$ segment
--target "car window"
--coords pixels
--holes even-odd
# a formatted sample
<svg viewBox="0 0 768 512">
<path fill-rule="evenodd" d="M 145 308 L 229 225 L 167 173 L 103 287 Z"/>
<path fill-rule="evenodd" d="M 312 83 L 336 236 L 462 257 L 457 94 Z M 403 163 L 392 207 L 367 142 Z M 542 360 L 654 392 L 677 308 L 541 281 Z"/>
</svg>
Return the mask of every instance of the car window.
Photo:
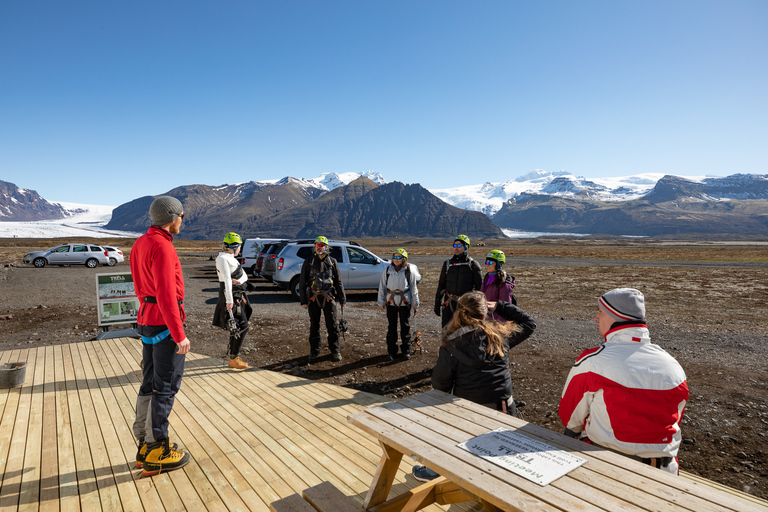
<svg viewBox="0 0 768 512">
<path fill-rule="evenodd" d="M 73 252 L 88 252 L 88 250 L 87 246 L 73 246 Z"/>
<path fill-rule="evenodd" d="M 69 246 L 61 246 L 53 249 L 52 248 L 52 252 L 56 253 L 60 253 L 69 252 Z"/>
<path fill-rule="evenodd" d="M 347 247 L 348 254 L 350 263 L 365 264 L 376 264 L 377 262 L 373 255 L 355 248 Z"/>
<path fill-rule="evenodd" d="M 302 259 L 306 259 L 311 256 L 313 251 L 313 247 L 308 247 L 304 246 L 306 247 L 300 247 L 297 252 L 297 257 Z"/>
<path fill-rule="evenodd" d="M 339 262 L 343 262 L 343 257 L 341 247 L 337 246 L 331 246 L 330 256 L 331 256 Z"/>
<path fill-rule="evenodd" d="M 91 252 L 103 252 L 103 249 L 100 247 L 95 246 L 91 246 L 90 249 Z"/>
</svg>

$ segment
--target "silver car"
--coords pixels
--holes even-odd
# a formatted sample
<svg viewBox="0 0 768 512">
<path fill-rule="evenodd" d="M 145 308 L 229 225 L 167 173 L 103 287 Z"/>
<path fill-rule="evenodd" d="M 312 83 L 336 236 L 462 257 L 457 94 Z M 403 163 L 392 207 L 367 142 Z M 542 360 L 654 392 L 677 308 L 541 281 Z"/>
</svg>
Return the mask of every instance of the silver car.
<svg viewBox="0 0 768 512">
<path fill-rule="evenodd" d="M 379 257 L 361 246 L 355 242 L 330 240 L 329 245 L 329 254 L 337 260 L 342 282 L 345 289 L 378 289 L 382 273 L 390 261 Z M 314 240 L 303 240 L 289 243 L 284 247 L 275 260 L 276 267 L 273 276 L 273 282 L 283 289 L 289 290 L 295 299 L 299 301 L 299 290 L 300 272 L 304 260 L 312 255 L 314 248 Z M 415 273 L 417 283 L 421 278 L 417 266 L 412 264 L 411 268 Z"/>
<path fill-rule="evenodd" d="M 44 251 L 38 251 L 27 253 L 24 257 L 24 263 L 30 263 L 39 268 L 45 267 L 47 264 L 54 265 L 84 265 L 90 268 L 95 268 L 100 264 L 105 265 L 109 265 L 109 259 L 107 251 L 101 246 L 86 244 L 78 244 L 73 243 L 61 245 Z"/>
</svg>

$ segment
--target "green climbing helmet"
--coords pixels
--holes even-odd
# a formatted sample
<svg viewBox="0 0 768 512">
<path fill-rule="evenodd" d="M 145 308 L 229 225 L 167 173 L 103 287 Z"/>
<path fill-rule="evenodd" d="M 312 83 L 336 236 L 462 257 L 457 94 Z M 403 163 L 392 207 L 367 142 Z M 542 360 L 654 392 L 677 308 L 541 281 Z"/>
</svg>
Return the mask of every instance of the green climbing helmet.
<svg viewBox="0 0 768 512">
<path fill-rule="evenodd" d="M 460 234 L 455 237 L 454 242 L 459 241 L 465 244 L 467 250 L 470 246 L 470 239 L 466 235 Z"/>
<path fill-rule="evenodd" d="M 402 255 L 405 260 L 409 259 L 408 258 L 408 254 L 406 250 L 402 248 L 398 248 L 393 252 L 393 256 L 398 254 Z"/>
<path fill-rule="evenodd" d="M 497 269 L 500 269 L 503 264 L 505 264 L 506 260 L 504 252 L 497 250 L 492 250 L 486 254 L 486 259 L 495 260 L 497 263 Z"/>
<path fill-rule="evenodd" d="M 315 244 L 323 244 L 327 246 L 329 244 L 328 239 L 324 236 L 318 236 L 315 240 Z"/>
<path fill-rule="evenodd" d="M 242 244 L 242 239 L 239 234 L 232 232 L 228 232 L 224 238 L 223 243 L 231 248 L 236 248 Z"/>
</svg>

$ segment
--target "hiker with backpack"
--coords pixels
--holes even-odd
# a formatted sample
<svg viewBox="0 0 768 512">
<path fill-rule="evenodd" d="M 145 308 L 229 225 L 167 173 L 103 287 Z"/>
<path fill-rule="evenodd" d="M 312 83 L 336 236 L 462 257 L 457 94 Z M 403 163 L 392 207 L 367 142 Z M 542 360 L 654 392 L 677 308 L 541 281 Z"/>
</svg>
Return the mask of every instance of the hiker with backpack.
<svg viewBox="0 0 768 512">
<path fill-rule="evenodd" d="M 230 331 L 228 350 L 229 361 L 228 365 L 231 370 L 247 370 L 250 366 L 241 359 L 239 353 L 249 326 L 248 322 L 253 310 L 247 298 L 246 289 L 247 275 L 236 258 L 242 249 L 242 238 L 236 233 L 230 232 L 224 237 L 222 250 L 216 258 L 216 271 L 220 283 L 218 301 L 214 312 L 212 325 Z"/>
<path fill-rule="evenodd" d="M 485 267 L 486 272 L 481 289 L 489 302 L 495 302 L 500 300 L 508 303 L 517 304 L 516 298 L 513 293 L 515 285 L 515 278 L 505 272 L 502 268 L 506 261 L 504 252 L 497 250 L 492 250 L 486 254 Z M 495 312 L 489 312 L 489 316 L 499 322 L 505 322 L 505 319 Z"/>
<path fill-rule="evenodd" d="M 464 293 L 458 300 L 457 308 L 450 322 L 444 330 L 437 360 L 432 372 L 431 383 L 433 388 L 511 415 L 516 413 L 509 359 L 509 351 L 527 339 L 535 331 L 536 323 L 532 317 L 513 304 L 502 301 L 489 302 L 481 291 Z M 411 472 L 418 481 L 430 481 L 440 475 L 425 466 L 415 466 Z M 491 319 L 489 312 L 494 312 L 504 319 L 504 324 Z"/>
<path fill-rule="evenodd" d="M 315 248 L 312 255 L 305 260 L 301 268 L 299 289 L 301 307 L 308 310 L 310 321 L 310 332 L 309 336 L 310 352 L 308 360 L 309 365 L 315 363 L 319 355 L 321 346 L 320 329 L 320 315 L 324 315 L 328 336 L 328 346 L 332 354 L 333 360 L 337 362 L 342 360 L 339 344 L 339 327 L 337 319 L 335 302 L 338 301 L 343 309 L 346 299 L 337 261 L 329 254 L 328 239 L 324 236 L 318 236 L 315 241 Z"/>
<path fill-rule="evenodd" d="M 437 316 L 441 316 L 443 329 L 449 323 L 456 309 L 458 299 L 465 293 L 473 290 L 480 291 L 482 284 L 482 271 L 479 263 L 469 256 L 470 239 L 466 235 L 460 234 L 455 237 L 453 244 L 454 255 L 444 262 L 441 270 L 435 298 L 434 311 Z"/>
<path fill-rule="evenodd" d="M 407 261 L 409 255 L 405 249 L 399 248 L 394 251 L 391 263 L 382 273 L 378 291 L 378 304 L 382 311 L 386 310 L 388 321 L 388 327 L 386 339 L 389 360 L 394 360 L 398 353 L 397 342 L 397 325 L 399 319 L 401 335 L 401 357 L 406 360 L 410 359 L 411 339 L 410 315 L 412 308 L 415 315 L 420 305 L 417 284 L 420 276 Z"/>
</svg>

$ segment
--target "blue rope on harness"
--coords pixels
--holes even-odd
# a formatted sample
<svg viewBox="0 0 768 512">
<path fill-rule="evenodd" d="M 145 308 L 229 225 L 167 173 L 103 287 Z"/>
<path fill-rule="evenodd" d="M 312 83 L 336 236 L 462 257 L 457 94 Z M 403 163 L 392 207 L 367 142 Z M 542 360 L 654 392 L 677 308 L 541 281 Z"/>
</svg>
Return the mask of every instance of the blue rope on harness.
<svg viewBox="0 0 768 512">
<path fill-rule="evenodd" d="M 162 341 L 170 335 L 170 331 L 167 329 L 153 337 L 141 336 L 143 343 L 153 345 L 158 343 Z"/>
</svg>

